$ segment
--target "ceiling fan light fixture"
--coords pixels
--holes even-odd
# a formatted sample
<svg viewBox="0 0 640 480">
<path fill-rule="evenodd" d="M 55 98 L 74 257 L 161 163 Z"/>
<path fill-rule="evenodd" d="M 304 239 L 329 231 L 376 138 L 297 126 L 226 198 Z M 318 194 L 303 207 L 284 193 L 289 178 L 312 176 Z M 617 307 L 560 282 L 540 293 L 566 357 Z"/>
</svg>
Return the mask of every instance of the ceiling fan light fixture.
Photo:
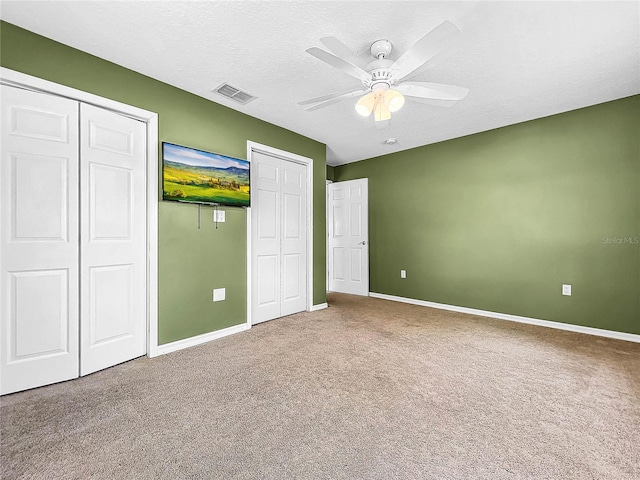
<svg viewBox="0 0 640 480">
<path fill-rule="evenodd" d="M 393 89 L 389 89 L 389 90 L 385 92 L 385 101 L 387 104 L 390 112 L 395 112 L 401 109 L 405 102 L 405 97 L 398 91 Z"/>
<path fill-rule="evenodd" d="M 391 120 L 391 113 L 387 104 L 382 97 L 376 104 L 374 114 L 374 118 L 376 122 Z"/>
<path fill-rule="evenodd" d="M 366 117 L 370 115 L 374 109 L 375 101 L 375 97 L 372 91 L 359 99 L 355 106 L 357 113 L 362 116 Z"/>
<path fill-rule="evenodd" d="M 299 105 L 310 105 L 305 110 L 313 110 L 359 96 L 355 109 L 359 115 L 367 117 L 374 113 L 375 127 L 381 129 L 389 125 L 392 114 L 400 110 L 405 105 L 405 95 L 411 99 L 424 99 L 443 102 L 441 106 L 449 106 L 467 95 L 468 89 L 449 85 L 426 82 L 406 82 L 413 74 L 423 71 L 422 67 L 438 53 L 445 38 L 460 32 L 459 28 L 449 21 L 445 21 L 425 35 L 395 60 L 388 59 L 393 47 L 387 39 L 378 40 L 371 45 L 370 53 L 376 60 L 368 63 L 335 37 L 325 37 L 320 40 L 331 52 L 315 47 L 305 50 L 311 55 L 359 80 L 362 84 L 362 88 L 352 91 L 331 94 L 300 102 Z"/>
</svg>

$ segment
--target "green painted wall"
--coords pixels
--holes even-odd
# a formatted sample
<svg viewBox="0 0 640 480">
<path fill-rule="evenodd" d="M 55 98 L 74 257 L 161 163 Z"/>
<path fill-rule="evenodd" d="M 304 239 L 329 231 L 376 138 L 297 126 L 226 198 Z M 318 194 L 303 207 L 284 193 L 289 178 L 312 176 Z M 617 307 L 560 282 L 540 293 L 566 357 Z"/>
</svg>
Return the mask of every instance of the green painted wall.
<svg viewBox="0 0 640 480">
<path fill-rule="evenodd" d="M 624 99 L 335 168 L 335 181 L 368 177 L 370 192 L 370 290 L 380 293 L 618 331 L 640 334 L 640 142 L 640 95 Z M 560 295 L 563 282 L 573 285 L 572 297 Z M 407 279 L 400 279 L 399 270 L 407 269 Z"/>
<path fill-rule="evenodd" d="M 0 25 L 0 65 L 8 68 L 155 112 L 159 114 L 159 140 L 171 142 L 246 159 L 246 140 L 252 140 L 314 159 L 313 205 L 313 230 L 314 305 L 325 302 L 325 201 L 326 149 L 325 145 L 212 102 L 96 57 L 82 52 L 2 21 Z M 217 231 L 212 223 L 212 208 L 202 208 L 202 229 L 197 229 L 197 206 L 159 202 L 159 342 L 163 344 L 239 324 L 246 321 L 246 210 L 227 209 L 227 223 L 218 225 Z M 227 287 L 227 301 L 212 303 L 212 288 Z"/>
<path fill-rule="evenodd" d="M 335 167 L 327 165 L 326 178 L 327 180 L 334 181 L 335 175 Z"/>
</svg>

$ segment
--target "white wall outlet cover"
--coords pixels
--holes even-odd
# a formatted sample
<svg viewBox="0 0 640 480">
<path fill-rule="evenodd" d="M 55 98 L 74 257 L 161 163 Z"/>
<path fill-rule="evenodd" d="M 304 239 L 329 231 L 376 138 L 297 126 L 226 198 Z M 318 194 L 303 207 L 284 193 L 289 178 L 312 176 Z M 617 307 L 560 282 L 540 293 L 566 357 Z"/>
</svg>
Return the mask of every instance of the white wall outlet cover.
<svg viewBox="0 0 640 480">
<path fill-rule="evenodd" d="M 401 278 L 406 278 L 406 270 L 401 270 Z"/>
<path fill-rule="evenodd" d="M 226 296 L 226 288 L 219 288 L 213 290 L 213 300 L 214 302 L 218 301 L 222 301 L 225 300 Z"/>
<path fill-rule="evenodd" d="M 222 223 L 226 221 L 226 212 L 223 210 L 214 210 L 214 216 L 213 220 L 218 223 Z"/>
<path fill-rule="evenodd" d="M 562 287 L 562 295 L 569 296 L 571 296 L 571 285 L 569 284 L 563 284 Z"/>
</svg>

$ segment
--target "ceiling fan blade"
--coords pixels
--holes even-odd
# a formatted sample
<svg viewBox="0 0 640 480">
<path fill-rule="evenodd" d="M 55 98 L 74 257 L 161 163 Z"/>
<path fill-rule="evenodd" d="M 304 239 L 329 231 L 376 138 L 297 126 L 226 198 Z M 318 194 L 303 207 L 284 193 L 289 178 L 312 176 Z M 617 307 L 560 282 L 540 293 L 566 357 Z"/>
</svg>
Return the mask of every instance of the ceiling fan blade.
<svg viewBox="0 0 640 480">
<path fill-rule="evenodd" d="M 405 82 L 393 87 L 407 97 L 416 97 L 433 100 L 451 101 L 455 102 L 465 98 L 469 91 L 467 88 L 450 85 L 426 82 Z"/>
<path fill-rule="evenodd" d="M 347 91 L 329 94 L 302 101 L 297 104 L 302 105 L 308 105 L 318 103 L 325 101 L 330 100 L 334 98 L 341 97 L 344 95 L 352 94 L 355 96 L 365 93 L 365 90 L 349 90 Z M 350 98 L 349 96 L 345 98 Z"/>
<path fill-rule="evenodd" d="M 325 37 L 320 39 L 323 44 L 332 51 L 335 55 L 352 64 L 364 70 L 367 68 L 368 62 L 356 54 L 343 43 L 335 37 Z"/>
<path fill-rule="evenodd" d="M 457 100 L 450 100 L 434 99 L 418 97 L 406 97 L 408 101 L 422 104 L 426 104 L 441 107 L 451 107 L 457 103 Z"/>
<path fill-rule="evenodd" d="M 397 80 L 402 79 L 431 59 L 440 51 L 442 41 L 460 31 L 458 27 L 449 21 L 445 21 L 424 36 L 408 50 L 392 65 L 391 69 L 396 70 Z"/>
<path fill-rule="evenodd" d="M 339 69 L 359 80 L 366 78 L 371 79 L 371 75 L 361 68 L 347 61 L 317 47 L 313 47 L 305 50 L 310 54 L 334 67 Z"/>
<path fill-rule="evenodd" d="M 345 93 L 340 93 L 327 95 L 313 99 L 302 102 L 299 104 L 307 104 L 312 103 L 314 104 L 304 109 L 306 111 L 311 111 L 331 105 L 351 98 L 365 94 L 367 90 L 358 90 Z"/>
</svg>

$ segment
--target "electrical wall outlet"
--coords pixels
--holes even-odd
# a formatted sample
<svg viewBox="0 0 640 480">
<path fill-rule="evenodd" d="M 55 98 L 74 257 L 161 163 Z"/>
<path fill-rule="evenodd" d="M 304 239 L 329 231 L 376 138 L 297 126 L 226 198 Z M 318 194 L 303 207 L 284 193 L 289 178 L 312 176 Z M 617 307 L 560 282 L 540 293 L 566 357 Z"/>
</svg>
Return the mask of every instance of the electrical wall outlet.
<svg viewBox="0 0 640 480">
<path fill-rule="evenodd" d="M 572 288 L 570 284 L 563 284 L 562 287 L 562 295 L 567 296 L 571 296 L 572 294 Z"/>
<path fill-rule="evenodd" d="M 217 223 L 224 223 L 226 220 L 226 212 L 223 210 L 219 210 L 215 209 L 214 212 L 213 221 Z"/>
<path fill-rule="evenodd" d="M 221 301 L 225 300 L 226 296 L 226 288 L 219 288 L 213 290 L 213 300 L 214 302 Z"/>
<path fill-rule="evenodd" d="M 401 270 L 400 274 L 401 278 L 406 278 L 406 270 Z"/>
</svg>

